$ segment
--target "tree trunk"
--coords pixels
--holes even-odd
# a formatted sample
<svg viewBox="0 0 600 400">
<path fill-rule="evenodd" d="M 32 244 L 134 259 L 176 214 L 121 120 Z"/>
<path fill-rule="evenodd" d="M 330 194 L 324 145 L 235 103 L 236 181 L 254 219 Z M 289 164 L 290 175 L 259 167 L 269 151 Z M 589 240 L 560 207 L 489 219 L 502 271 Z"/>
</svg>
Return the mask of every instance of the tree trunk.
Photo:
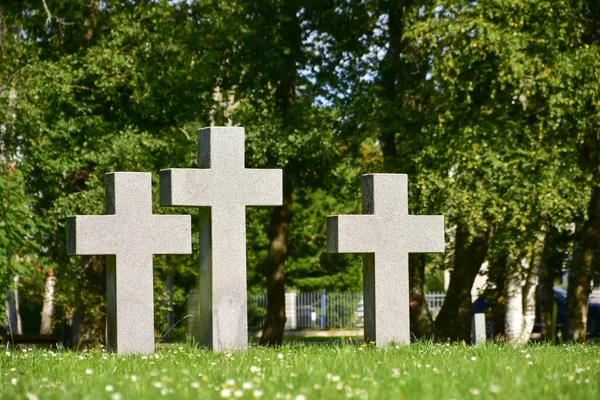
<svg viewBox="0 0 600 400">
<path fill-rule="evenodd" d="M 19 282 L 19 276 L 15 275 L 13 279 L 13 288 L 6 288 L 6 295 L 7 299 L 6 304 L 6 331 L 11 335 L 22 335 L 22 327 L 20 314 L 19 309 L 19 292 L 18 288 Z"/>
<path fill-rule="evenodd" d="M 506 285 L 506 305 L 505 328 L 506 339 L 512 343 L 518 342 L 521 335 L 523 318 L 523 302 L 521 285 L 522 283 L 522 273 L 521 258 L 516 258 L 509 262 Z"/>
<path fill-rule="evenodd" d="M 545 252 L 539 268 L 539 279 L 538 290 L 540 315 L 541 335 L 543 340 L 550 340 L 552 337 L 552 324 L 554 303 L 553 288 L 556 275 L 554 270 L 547 257 L 547 252 Z M 546 241 L 546 246 L 548 246 L 548 238 Z"/>
<path fill-rule="evenodd" d="M 508 259 L 508 255 L 506 253 L 502 253 L 497 256 L 497 259 L 490 264 L 488 272 L 488 282 L 492 282 L 495 286 L 490 306 L 490 314 L 492 329 L 491 336 L 493 336 L 494 340 L 500 340 L 505 338 L 506 295 L 506 287 Z"/>
<path fill-rule="evenodd" d="M 48 335 L 52 333 L 52 324 L 54 313 L 54 295 L 56 282 L 56 278 L 54 274 L 50 273 L 46 280 L 45 286 L 45 290 L 43 306 L 42 311 L 41 320 L 40 335 Z"/>
<path fill-rule="evenodd" d="M 536 297 L 538 277 L 538 268 L 531 264 L 530 270 L 526 279 L 525 285 L 522 291 L 522 328 L 520 336 L 518 340 L 519 343 L 527 343 L 532 333 L 536 317 Z M 534 272 L 536 276 L 533 276 Z"/>
<path fill-rule="evenodd" d="M 429 338 L 433 336 L 434 330 L 433 320 L 429 310 L 424 291 L 425 275 L 425 254 L 419 253 L 413 253 L 409 255 L 409 272 L 410 294 L 410 326 L 411 334 L 417 338 Z"/>
<path fill-rule="evenodd" d="M 469 243 L 470 235 L 467 226 L 461 224 L 457 227 L 456 240 L 456 248 L 454 258 L 454 268 L 451 273 L 449 287 L 441 310 L 435 321 L 436 337 L 442 340 L 446 339 L 471 341 L 471 329 L 472 311 L 471 290 L 476 277 L 485 259 L 491 234 L 491 227 L 486 231 L 480 231 Z"/>
<path fill-rule="evenodd" d="M 405 159 L 400 159 L 396 143 L 396 136 L 399 132 L 398 124 L 400 120 L 396 112 L 401 106 L 401 89 L 399 85 L 400 77 L 403 71 L 401 56 L 403 46 L 402 42 L 404 29 L 405 0 L 392 0 L 381 4 L 381 11 L 388 14 L 389 21 L 388 25 L 389 29 L 388 48 L 385 56 L 381 63 L 380 72 L 381 80 L 379 86 L 382 98 L 388 103 L 388 110 L 383 116 L 380 126 L 380 136 L 385 170 L 389 173 L 397 172 L 410 173 L 410 166 Z M 415 338 L 431 337 L 433 333 L 433 320 L 428 308 L 424 292 L 424 273 L 425 261 L 424 254 L 409 254 L 409 263 L 410 307 L 410 325 L 411 333 Z"/>
<path fill-rule="evenodd" d="M 91 348 L 102 344 L 106 345 L 106 310 L 105 306 L 106 302 L 106 264 L 105 257 L 95 257 L 83 256 L 78 267 L 82 278 L 77 280 L 79 284 L 75 291 L 75 297 L 73 303 L 76 309 L 71 316 L 70 333 L 66 339 L 65 346 L 75 348 Z M 100 307 L 87 309 L 85 297 L 88 303 L 90 298 L 97 299 L 103 303 Z"/>
<path fill-rule="evenodd" d="M 284 185 L 283 205 L 274 209 L 271 215 L 270 222 L 270 243 L 268 256 L 265 268 L 265 272 L 267 277 L 267 293 L 268 301 L 265 322 L 260 340 L 260 345 L 281 345 L 286 320 L 285 305 L 285 279 L 284 266 L 288 251 L 289 230 L 292 214 L 291 210 L 292 206 L 292 191 L 289 183 Z"/>
<path fill-rule="evenodd" d="M 285 279 L 284 266 L 288 255 L 289 241 L 289 232 L 292 215 L 292 195 L 295 178 L 299 172 L 291 167 L 283 169 L 283 204 L 272 211 L 269 228 L 270 244 L 265 270 L 267 278 L 267 292 L 268 302 L 265 322 L 260 340 L 260 345 L 281 345 L 286 320 L 285 305 Z M 281 120 L 280 132 L 284 132 L 290 127 L 295 126 L 295 118 L 292 112 L 295 102 L 296 86 L 298 75 L 297 64 L 302 57 L 302 29 L 298 14 L 301 7 L 297 2 L 282 2 L 277 11 L 280 15 L 285 16 L 285 21 L 279 25 L 286 47 L 282 54 L 279 72 L 279 76 L 274 76 L 276 82 L 274 98 L 276 111 Z"/>
<path fill-rule="evenodd" d="M 381 63 L 380 72 L 381 79 L 379 87 L 382 97 L 388 104 L 388 110 L 384 115 L 381 125 L 381 132 L 380 137 L 384 159 L 384 165 L 387 172 L 396 172 L 400 163 L 405 160 L 398 160 L 398 153 L 396 145 L 396 135 L 399 131 L 398 124 L 400 121 L 398 110 L 401 106 L 401 90 L 399 86 L 403 70 L 401 55 L 403 48 L 402 42 L 404 30 L 404 17 L 406 0 L 394 0 L 381 3 L 381 11 L 388 14 L 388 29 L 389 33 L 387 53 Z M 406 173 L 410 171 L 402 171 Z"/>
<path fill-rule="evenodd" d="M 95 348 L 101 345 L 106 345 L 106 313 L 93 313 L 88 310 L 84 306 L 80 304 L 71 318 L 70 336 L 66 338 L 66 346 L 73 348 Z"/>
<path fill-rule="evenodd" d="M 538 289 L 540 317 L 541 336 L 543 340 L 550 340 L 552 337 L 552 332 L 553 328 L 552 324 L 554 303 L 553 292 L 553 286 L 555 278 L 553 272 L 549 266 L 545 258 L 540 265 Z"/>
<path fill-rule="evenodd" d="M 539 271 L 543 268 L 541 265 L 544 261 L 543 257 L 546 240 L 546 233 L 545 216 L 542 216 L 540 232 L 538 234 L 529 269 L 523 289 L 522 299 L 523 301 L 523 321 L 521 334 L 518 343 L 524 343 L 528 342 L 534 327 L 536 316 L 536 296 L 539 279 Z"/>
<path fill-rule="evenodd" d="M 567 300 L 567 321 L 568 325 L 567 338 L 578 342 L 586 342 L 586 336 L 588 305 L 589 296 L 591 291 L 591 284 L 593 268 L 596 261 L 596 254 L 600 245 L 600 186 L 596 185 L 593 190 L 587 213 L 588 218 L 584 223 L 581 232 L 578 234 L 580 246 L 576 249 L 570 271 Z"/>
</svg>

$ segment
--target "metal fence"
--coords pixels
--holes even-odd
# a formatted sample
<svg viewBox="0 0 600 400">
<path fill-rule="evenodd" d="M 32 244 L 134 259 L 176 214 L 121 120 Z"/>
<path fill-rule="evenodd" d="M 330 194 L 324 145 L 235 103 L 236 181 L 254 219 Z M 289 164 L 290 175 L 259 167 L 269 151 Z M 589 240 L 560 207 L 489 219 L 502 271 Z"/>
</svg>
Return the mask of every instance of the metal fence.
<svg viewBox="0 0 600 400">
<path fill-rule="evenodd" d="M 425 294 L 427 303 L 430 311 L 434 318 L 436 317 L 440 310 L 444 302 L 445 296 L 445 292 L 434 292 Z"/>
<path fill-rule="evenodd" d="M 286 329 L 290 330 L 299 329 L 321 329 L 330 328 L 345 329 L 362 328 L 364 324 L 363 292 L 327 292 L 286 292 L 286 314 L 287 318 Z M 267 300 L 267 294 L 250 294 L 248 298 L 248 322 L 250 331 L 256 331 L 262 328 L 266 314 Z M 431 313 L 436 316 L 443 303 L 446 293 L 426 293 L 426 299 Z"/>
</svg>

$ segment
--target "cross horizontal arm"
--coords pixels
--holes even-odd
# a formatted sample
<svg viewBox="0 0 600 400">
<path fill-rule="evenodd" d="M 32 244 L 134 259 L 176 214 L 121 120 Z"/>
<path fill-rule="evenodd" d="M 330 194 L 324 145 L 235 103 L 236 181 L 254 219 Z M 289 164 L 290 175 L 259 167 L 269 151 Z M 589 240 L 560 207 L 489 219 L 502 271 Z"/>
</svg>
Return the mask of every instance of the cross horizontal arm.
<svg viewBox="0 0 600 400">
<path fill-rule="evenodd" d="M 227 173 L 222 171 L 218 172 L 211 169 L 168 169 L 160 171 L 160 203 L 164 206 L 193 206 L 197 207 L 223 205 L 261 206 L 282 204 L 282 170 L 274 169 L 245 169 L 237 171 L 231 171 Z"/>
<path fill-rule="evenodd" d="M 373 215 L 343 215 L 339 216 L 327 216 L 327 251 L 333 253 L 372 253 L 376 251 L 378 237 L 376 229 L 376 217 Z"/>
<path fill-rule="evenodd" d="M 152 230 L 153 243 L 148 247 L 152 254 L 192 254 L 191 227 L 191 215 L 152 215 L 153 226 L 147 228 Z"/>
<path fill-rule="evenodd" d="M 114 226 L 118 217 L 115 215 L 96 215 L 92 216 L 73 216 L 67 218 L 67 254 L 72 255 L 116 255 L 119 243 L 120 235 L 115 234 Z"/>
<path fill-rule="evenodd" d="M 411 239 L 406 241 L 407 249 L 408 252 L 416 253 L 445 252 L 444 220 L 444 216 L 438 216 L 408 215 L 409 222 L 406 227 L 407 231 L 406 236 Z"/>
<path fill-rule="evenodd" d="M 67 252 L 71 255 L 121 255 L 125 252 L 139 255 L 154 254 L 191 254 L 191 215 L 150 215 L 143 221 L 122 221 L 127 216 L 111 215 L 99 215 L 97 216 L 76 216 L 67 218 Z"/>
<path fill-rule="evenodd" d="M 160 206 L 210 206 L 215 196 L 210 193 L 216 189 L 212 178 L 210 169 L 168 169 L 160 171 Z"/>
<path fill-rule="evenodd" d="M 246 205 L 253 206 L 278 206 L 282 205 L 283 199 L 283 173 L 281 169 L 245 169 L 242 175 L 247 184 L 242 187 L 239 196 L 246 200 Z"/>
</svg>

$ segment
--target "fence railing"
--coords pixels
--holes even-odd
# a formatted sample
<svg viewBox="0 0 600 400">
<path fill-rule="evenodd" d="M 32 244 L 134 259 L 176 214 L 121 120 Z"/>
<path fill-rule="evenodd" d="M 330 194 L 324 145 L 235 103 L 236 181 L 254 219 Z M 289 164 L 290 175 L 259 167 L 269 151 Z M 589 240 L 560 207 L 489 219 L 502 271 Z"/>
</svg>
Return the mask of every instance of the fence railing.
<svg viewBox="0 0 600 400">
<path fill-rule="evenodd" d="M 323 329 L 330 328 L 345 329 L 362 328 L 364 324 L 364 313 L 363 292 L 288 292 L 286 296 L 286 312 L 287 320 L 285 328 L 289 330 L 300 329 Z M 248 315 L 249 331 L 255 331 L 261 329 L 264 324 L 267 304 L 267 294 L 251 294 L 248 298 Z M 436 316 L 443 304 L 446 293 L 426 293 L 426 300 L 431 313 Z"/>
<path fill-rule="evenodd" d="M 433 292 L 425 294 L 428 307 L 431 313 L 434 317 L 438 314 L 444 302 L 445 298 L 445 292 Z"/>
<path fill-rule="evenodd" d="M 362 328 L 364 324 L 364 305 L 362 292 L 286 292 L 286 330 L 307 329 L 349 329 Z M 266 294 L 249 294 L 248 299 L 248 331 L 258 331 L 264 326 L 268 299 Z M 426 293 L 426 299 L 430 311 L 435 317 L 444 303 L 445 293 Z M 188 331 L 191 332 L 198 298 L 197 291 L 192 291 L 189 296 L 188 303 Z"/>
</svg>

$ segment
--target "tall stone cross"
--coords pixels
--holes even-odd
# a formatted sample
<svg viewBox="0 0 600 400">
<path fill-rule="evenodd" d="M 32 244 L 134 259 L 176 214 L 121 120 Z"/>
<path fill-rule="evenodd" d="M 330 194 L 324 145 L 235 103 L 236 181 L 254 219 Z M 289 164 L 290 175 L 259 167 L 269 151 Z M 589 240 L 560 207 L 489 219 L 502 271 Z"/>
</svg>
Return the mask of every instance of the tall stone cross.
<svg viewBox="0 0 600 400">
<path fill-rule="evenodd" d="M 199 169 L 167 169 L 160 172 L 161 204 L 169 206 L 189 206 L 200 207 L 200 253 L 199 298 L 193 330 L 196 341 L 217 351 L 245 350 L 247 346 L 246 230 L 245 215 L 246 206 L 282 205 L 282 171 L 273 169 L 245 169 L 244 129 L 237 127 L 211 127 L 199 130 Z"/>
<path fill-rule="evenodd" d="M 132 172 L 118 172 L 105 174 L 106 215 L 98 216 L 76 216 L 67 218 L 67 253 L 71 255 L 107 255 L 107 286 L 108 346 L 119 353 L 153 353 L 154 347 L 153 254 L 191 254 L 191 215 L 152 215 L 152 173 Z"/>
<path fill-rule="evenodd" d="M 327 220 L 327 251 L 335 253 L 363 253 L 364 311 L 365 341 L 375 341 L 377 346 L 383 346 L 391 342 L 409 345 L 410 339 L 408 254 L 412 252 L 444 252 L 444 216 L 414 216 L 408 214 L 408 191 L 407 174 L 370 174 L 362 176 L 362 215 L 329 216 Z"/>
</svg>

